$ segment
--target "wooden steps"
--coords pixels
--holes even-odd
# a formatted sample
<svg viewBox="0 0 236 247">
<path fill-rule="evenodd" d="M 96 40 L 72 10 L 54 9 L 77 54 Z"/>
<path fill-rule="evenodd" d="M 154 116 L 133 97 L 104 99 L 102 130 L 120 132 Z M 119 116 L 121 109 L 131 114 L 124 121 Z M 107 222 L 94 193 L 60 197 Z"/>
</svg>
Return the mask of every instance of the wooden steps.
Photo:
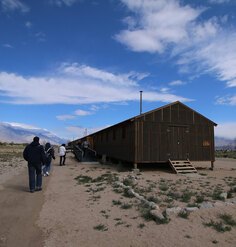
<svg viewBox="0 0 236 247">
<path fill-rule="evenodd" d="M 169 164 L 170 162 L 171 167 L 175 173 L 180 174 L 193 173 L 197 173 L 197 170 L 196 169 L 190 161 L 191 160 L 173 160 L 169 159 Z"/>
</svg>

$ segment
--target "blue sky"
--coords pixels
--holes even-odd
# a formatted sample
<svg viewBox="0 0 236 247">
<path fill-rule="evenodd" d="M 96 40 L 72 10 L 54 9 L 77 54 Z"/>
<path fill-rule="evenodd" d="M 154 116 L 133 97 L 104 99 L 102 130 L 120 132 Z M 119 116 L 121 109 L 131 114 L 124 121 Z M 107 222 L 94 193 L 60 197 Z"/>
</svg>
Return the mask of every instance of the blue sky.
<svg viewBox="0 0 236 247">
<path fill-rule="evenodd" d="M 0 0 L 0 122 L 16 123 L 25 126 L 44 128 L 64 138 L 74 139 L 83 135 L 114 124 L 139 114 L 139 91 L 143 90 L 143 112 L 145 112 L 178 100 L 204 115 L 219 125 L 215 130 L 216 136 L 236 138 L 236 0 L 74 0 Z"/>
</svg>

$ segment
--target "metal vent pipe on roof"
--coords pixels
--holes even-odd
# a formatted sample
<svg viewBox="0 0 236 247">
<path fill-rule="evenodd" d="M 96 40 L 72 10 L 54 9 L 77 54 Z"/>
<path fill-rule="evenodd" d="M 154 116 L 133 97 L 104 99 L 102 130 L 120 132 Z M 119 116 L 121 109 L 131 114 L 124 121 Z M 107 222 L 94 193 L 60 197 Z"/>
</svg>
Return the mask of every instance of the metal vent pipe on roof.
<svg viewBox="0 0 236 247">
<path fill-rule="evenodd" d="M 140 91 L 140 116 L 142 113 L 142 95 L 143 91 Z"/>
</svg>

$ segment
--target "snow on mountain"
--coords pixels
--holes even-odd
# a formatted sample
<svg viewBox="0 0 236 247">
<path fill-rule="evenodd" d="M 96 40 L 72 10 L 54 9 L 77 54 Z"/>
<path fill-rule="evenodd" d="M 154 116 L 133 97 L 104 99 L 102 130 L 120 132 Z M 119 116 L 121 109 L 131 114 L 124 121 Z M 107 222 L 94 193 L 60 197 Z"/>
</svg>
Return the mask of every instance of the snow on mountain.
<svg viewBox="0 0 236 247">
<path fill-rule="evenodd" d="M 40 143 L 42 144 L 46 144 L 44 143 L 49 142 L 52 144 L 60 144 L 65 143 L 68 141 L 57 136 L 45 129 L 35 128 L 35 127 L 17 123 L 14 123 L 0 122 L 0 142 L 6 142 L 11 143 L 9 142 L 18 143 L 28 143 L 32 142 L 34 136 L 38 136 L 40 139 Z"/>
</svg>

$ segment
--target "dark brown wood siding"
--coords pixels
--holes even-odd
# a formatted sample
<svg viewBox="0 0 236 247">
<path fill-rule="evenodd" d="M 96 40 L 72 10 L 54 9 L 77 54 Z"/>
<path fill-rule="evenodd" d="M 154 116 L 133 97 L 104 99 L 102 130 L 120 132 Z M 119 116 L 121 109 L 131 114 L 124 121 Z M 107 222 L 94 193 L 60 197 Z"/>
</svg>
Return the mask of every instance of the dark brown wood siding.
<svg viewBox="0 0 236 247">
<path fill-rule="evenodd" d="M 137 148 L 136 163 L 164 162 L 169 159 L 178 160 L 184 159 L 208 161 L 214 161 L 214 124 L 201 115 L 181 104 L 177 104 L 152 112 L 141 117 L 137 121 L 138 134 L 137 139 Z"/>
<path fill-rule="evenodd" d="M 109 128 L 99 132 L 99 133 L 92 135 L 93 137 L 94 148 L 99 155 L 105 155 L 109 157 L 125 161 L 128 161 L 133 162 L 135 158 L 134 157 L 134 139 L 135 141 L 134 134 L 134 124 L 130 122 L 126 122 L 126 123 Z"/>
</svg>

